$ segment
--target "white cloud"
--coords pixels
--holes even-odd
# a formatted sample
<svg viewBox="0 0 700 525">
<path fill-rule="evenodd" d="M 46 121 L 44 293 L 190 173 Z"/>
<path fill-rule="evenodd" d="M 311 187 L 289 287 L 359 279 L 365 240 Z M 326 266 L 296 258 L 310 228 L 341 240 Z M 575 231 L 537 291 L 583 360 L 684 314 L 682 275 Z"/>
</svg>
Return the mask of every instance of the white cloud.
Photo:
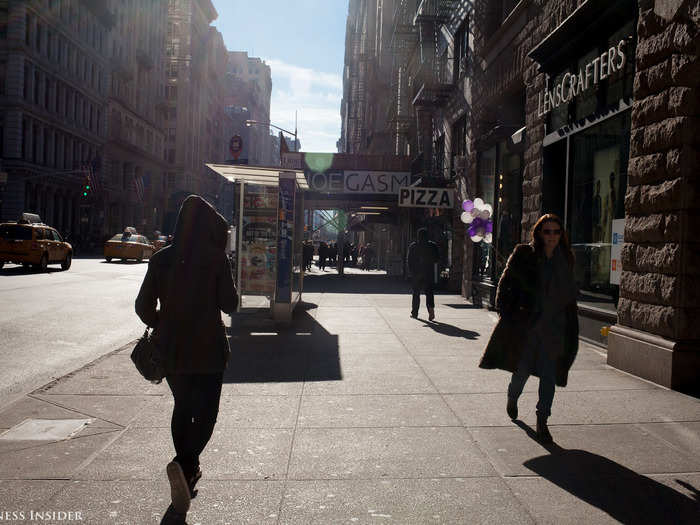
<svg viewBox="0 0 700 525">
<path fill-rule="evenodd" d="M 298 111 L 298 137 L 304 151 L 318 151 L 335 152 L 341 126 L 340 107 L 342 96 L 342 75 L 315 71 L 311 69 L 286 63 L 276 59 L 266 59 L 266 63 L 271 67 L 272 81 L 271 112 L 271 123 L 289 130 L 294 130 L 294 113 Z"/>
</svg>

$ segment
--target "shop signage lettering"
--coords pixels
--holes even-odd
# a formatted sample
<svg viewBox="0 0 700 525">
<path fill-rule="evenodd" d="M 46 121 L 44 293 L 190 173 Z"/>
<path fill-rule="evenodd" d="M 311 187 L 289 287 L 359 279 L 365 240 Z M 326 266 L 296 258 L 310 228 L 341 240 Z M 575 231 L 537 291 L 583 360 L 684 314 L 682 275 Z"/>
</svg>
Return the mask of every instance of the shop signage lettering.
<svg viewBox="0 0 700 525">
<path fill-rule="evenodd" d="M 567 72 L 559 83 L 550 90 L 545 89 L 538 97 L 538 117 L 545 115 L 553 109 L 557 108 L 563 103 L 567 103 L 593 86 L 597 87 L 601 81 L 624 68 L 627 58 L 625 52 L 626 40 L 622 39 L 618 44 L 594 59 L 576 72 Z"/>
<path fill-rule="evenodd" d="M 404 207 L 452 208 L 454 204 L 454 194 L 453 189 L 437 188 L 404 187 L 399 190 L 399 198 L 398 205 Z"/>
<path fill-rule="evenodd" d="M 400 188 L 410 184 L 410 173 L 404 172 L 346 171 L 339 171 L 335 172 L 311 173 L 307 178 L 311 190 L 327 193 L 354 193 L 377 194 L 397 194 Z"/>
</svg>

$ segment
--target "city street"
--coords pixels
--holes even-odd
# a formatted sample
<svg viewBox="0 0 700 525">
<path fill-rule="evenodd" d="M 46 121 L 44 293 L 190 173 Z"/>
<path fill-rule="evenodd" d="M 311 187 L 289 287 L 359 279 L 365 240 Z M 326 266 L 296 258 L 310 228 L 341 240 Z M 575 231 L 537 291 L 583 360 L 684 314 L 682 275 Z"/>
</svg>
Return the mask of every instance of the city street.
<svg viewBox="0 0 700 525">
<path fill-rule="evenodd" d="M 52 264 L 46 274 L 8 263 L 0 272 L 0 359 L 3 364 L 3 373 L 0 379 L 0 398 L 5 402 L 80 367 L 96 358 L 137 338 L 144 328 L 134 311 L 134 301 L 147 267 L 147 262 L 109 263 L 100 258 L 75 258 L 69 271 L 61 271 L 59 266 Z"/>
</svg>

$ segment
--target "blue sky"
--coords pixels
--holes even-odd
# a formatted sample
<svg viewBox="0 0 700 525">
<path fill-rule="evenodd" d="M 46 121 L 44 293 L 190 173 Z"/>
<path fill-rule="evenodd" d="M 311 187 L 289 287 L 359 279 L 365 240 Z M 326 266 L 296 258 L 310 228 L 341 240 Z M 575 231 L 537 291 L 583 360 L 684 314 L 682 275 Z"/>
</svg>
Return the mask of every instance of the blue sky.
<svg viewBox="0 0 700 525">
<path fill-rule="evenodd" d="M 348 0 L 212 0 L 219 16 L 212 24 L 222 33 L 227 49 L 234 51 L 247 51 L 249 55 L 262 58 L 272 69 L 271 123 L 289 130 L 294 130 L 294 114 L 297 109 L 299 137 L 303 151 L 336 152 L 336 142 L 340 136 L 340 104 L 342 96 L 342 74 L 344 55 L 345 34 L 348 6 Z"/>
</svg>

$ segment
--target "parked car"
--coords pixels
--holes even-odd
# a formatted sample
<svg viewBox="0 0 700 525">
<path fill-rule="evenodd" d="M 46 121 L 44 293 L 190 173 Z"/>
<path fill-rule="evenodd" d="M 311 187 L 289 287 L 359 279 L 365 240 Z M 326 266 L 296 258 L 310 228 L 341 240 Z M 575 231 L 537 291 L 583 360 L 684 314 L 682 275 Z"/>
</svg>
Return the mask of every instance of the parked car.
<svg viewBox="0 0 700 525">
<path fill-rule="evenodd" d="M 48 264 L 60 263 L 63 270 L 68 270 L 72 264 L 73 249 L 70 243 L 64 241 L 59 232 L 53 228 L 43 223 L 38 215 L 25 213 L 15 222 L 0 223 L 0 269 L 7 263 L 21 264 L 25 267 L 32 265 L 42 271 L 46 271 Z"/>
<path fill-rule="evenodd" d="M 111 262 L 112 259 L 120 259 L 124 261 L 130 259 L 134 259 L 140 262 L 151 257 L 154 252 L 154 247 L 145 236 L 132 232 L 133 228 L 129 228 L 122 233 L 115 235 L 104 244 L 104 256 L 107 262 Z"/>
</svg>

